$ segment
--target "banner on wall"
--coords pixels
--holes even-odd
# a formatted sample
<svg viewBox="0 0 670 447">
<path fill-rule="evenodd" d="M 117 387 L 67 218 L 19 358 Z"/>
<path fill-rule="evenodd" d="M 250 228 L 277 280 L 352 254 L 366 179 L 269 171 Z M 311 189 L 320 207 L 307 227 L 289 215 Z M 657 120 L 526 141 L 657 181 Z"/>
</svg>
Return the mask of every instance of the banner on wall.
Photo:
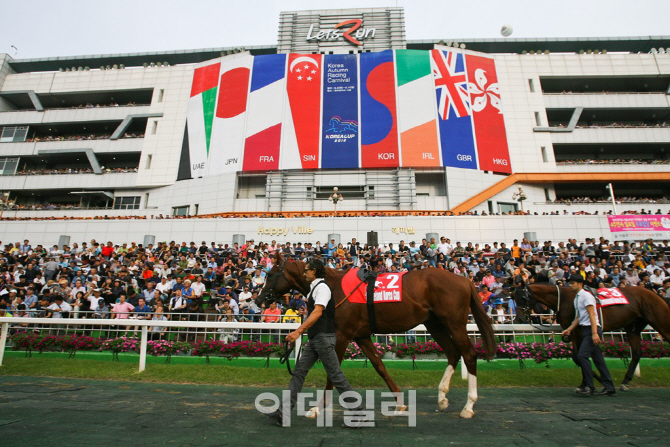
<svg viewBox="0 0 670 447">
<path fill-rule="evenodd" d="M 356 55 L 326 55 L 324 60 L 322 123 L 322 147 L 321 168 L 351 168 L 359 166 L 359 124 L 358 97 L 359 93 L 358 84 L 358 60 Z"/>
<path fill-rule="evenodd" d="M 666 239 L 670 237 L 670 215 L 616 215 L 612 216 L 608 216 L 608 223 L 614 240 L 644 240 L 649 238 L 656 239 Z"/>
<path fill-rule="evenodd" d="M 178 180 L 242 171 L 264 171 L 282 169 L 341 169 L 444 166 L 512 173 L 500 89 L 494 59 L 486 55 L 438 45 L 434 50 L 389 50 L 373 53 L 331 55 L 309 54 L 280 54 L 253 56 L 247 52 L 229 55 L 195 67 L 187 113 L 187 120 Z"/>
</svg>

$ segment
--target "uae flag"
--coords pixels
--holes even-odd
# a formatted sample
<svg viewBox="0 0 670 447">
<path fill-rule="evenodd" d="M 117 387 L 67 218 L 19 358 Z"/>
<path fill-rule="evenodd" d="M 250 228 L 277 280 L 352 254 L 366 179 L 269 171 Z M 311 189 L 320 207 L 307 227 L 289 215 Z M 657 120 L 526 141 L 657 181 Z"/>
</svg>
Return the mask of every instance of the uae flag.
<svg viewBox="0 0 670 447">
<path fill-rule="evenodd" d="M 183 155 L 181 161 L 188 161 L 188 169 L 180 169 L 184 177 L 190 170 L 190 178 L 197 178 L 205 175 L 208 156 L 210 148 L 212 129 L 220 67 L 220 63 L 202 66 L 195 69 L 187 111 L 187 128 L 188 158 L 185 160 Z"/>
</svg>

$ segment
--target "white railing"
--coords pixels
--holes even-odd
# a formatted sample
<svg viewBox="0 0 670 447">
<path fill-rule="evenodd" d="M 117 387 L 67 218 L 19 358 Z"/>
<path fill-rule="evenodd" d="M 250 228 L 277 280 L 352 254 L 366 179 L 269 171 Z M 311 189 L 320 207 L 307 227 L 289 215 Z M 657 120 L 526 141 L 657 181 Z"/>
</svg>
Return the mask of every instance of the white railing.
<svg viewBox="0 0 670 447">
<path fill-rule="evenodd" d="M 162 328 L 193 329 L 205 329 L 205 332 L 195 332 L 195 334 L 206 333 L 207 329 L 249 330 L 253 333 L 259 334 L 263 330 L 276 330 L 270 336 L 279 337 L 282 331 L 292 331 L 300 327 L 299 323 L 224 322 L 210 321 L 168 321 L 125 319 L 48 318 L 16 317 L 0 317 L 2 328 L 0 335 L 0 367 L 2 365 L 10 324 L 14 328 L 28 330 L 42 329 L 59 330 L 65 328 L 80 328 L 86 326 L 113 326 L 130 328 L 141 327 L 139 362 L 139 372 L 144 371 L 146 367 L 147 345 L 149 337 L 148 327 L 158 326 Z M 562 328 L 558 325 L 507 324 L 492 324 L 496 337 L 501 341 L 501 337 L 541 336 L 544 341 L 560 336 Z M 377 335 L 377 338 L 402 337 L 406 340 L 419 337 L 431 337 L 424 325 L 418 325 L 406 333 L 386 334 Z M 480 337 L 478 328 L 476 324 L 467 324 L 467 329 L 472 341 L 477 341 Z M 607 338 L 619 337 L 623 342 L 625 333 L 621 331 L 604 333 Z M 302 339 L 297 338 L 293 356 L 299 354 Z M 657 333 L 647 327 L 645 334 L 654 337 Z M 466 377 L 467 371 L 462 367 L 462 376 Z M 30 328 L 26 328 L 22 325 L 35 325 Z"/>
</svg>

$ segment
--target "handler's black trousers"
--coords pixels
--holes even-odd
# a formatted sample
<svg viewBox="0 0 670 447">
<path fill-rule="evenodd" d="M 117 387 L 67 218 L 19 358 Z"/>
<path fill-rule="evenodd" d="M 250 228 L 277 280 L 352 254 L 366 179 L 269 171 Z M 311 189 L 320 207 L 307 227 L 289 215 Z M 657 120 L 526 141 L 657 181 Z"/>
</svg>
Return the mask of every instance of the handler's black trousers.
<svg viewBox="0 0 670 447">
<path fill-rule="evenodd" d="M 599 346 L 595 345 L 592 338 L 591 326 L 580 326 L 582 338 L 577 357 L 577 361 L 582 369 L 586 387 L 594 388 L 593 373 L 590 358 L 592 358 L 593 362 L 600 373 L 603 386 L 607 390 L 616 391 L 610 374 Z M 602 340 L 602 329 L 598 326 L 598 335 Z"/>
<path fill-rule="evenodd" d="M 297 400 L 297 395 L 301 391 L 306 377 L 309 371 L 318 359 L 320 359 L 328 377 L 340 394 L 348 391 L 352 391 L 350 384 L 340 368 L 340 364 L 335 351 L 336 337 L 335 333 L 320 333 L 313 337 L 304 345 L 289 385 L 289 390 L 291 394 L 291 408 L 295 407 Z"/>
</svg>

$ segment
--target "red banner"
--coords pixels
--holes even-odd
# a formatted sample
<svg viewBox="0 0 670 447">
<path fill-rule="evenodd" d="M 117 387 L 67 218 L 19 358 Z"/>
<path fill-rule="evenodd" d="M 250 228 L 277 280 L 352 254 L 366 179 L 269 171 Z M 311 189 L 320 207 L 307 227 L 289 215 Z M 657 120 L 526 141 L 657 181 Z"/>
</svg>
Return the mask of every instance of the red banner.
<svg viewBox="0 0 670 447">
<path fill-rule="evenodd" d="M 479 168 L 483 170 L 504 173 L 511 173 L 511 166 L 503 116 L 499 85 L 494 60 L 490 58 L 475 56 L 467 54 L 466 59 L 468 78 L 468 88 L 471 98 L 471 104 L 476 140 L 479 163 Z"/>
<path fill-rule="evenodd" d="M 319 167 L 320 121 L 321 98 L 321 76 L 323 59 L 321 55 L 290 54 L 287 73 L 287 90 L 299 151 L 303 169 L 315 169 Z"/>
<path fill-rule="evenodd" d="M 195 68 L 190 97 L 195 96 L 205 91 L 218 86 L 220 66 L 220 63 L 216 63 L 208 66 L 197 68 Z"/>
<path fill-rule="evenodd" d="M 247 171 L 270 170 L 274 170 L 278 169 L 279 163 L 280 140 L 281 130 L 281 122 L 252 136 L 247 138 L 245 144 L 245 148 L 243 170 Z"/>
</svg>

